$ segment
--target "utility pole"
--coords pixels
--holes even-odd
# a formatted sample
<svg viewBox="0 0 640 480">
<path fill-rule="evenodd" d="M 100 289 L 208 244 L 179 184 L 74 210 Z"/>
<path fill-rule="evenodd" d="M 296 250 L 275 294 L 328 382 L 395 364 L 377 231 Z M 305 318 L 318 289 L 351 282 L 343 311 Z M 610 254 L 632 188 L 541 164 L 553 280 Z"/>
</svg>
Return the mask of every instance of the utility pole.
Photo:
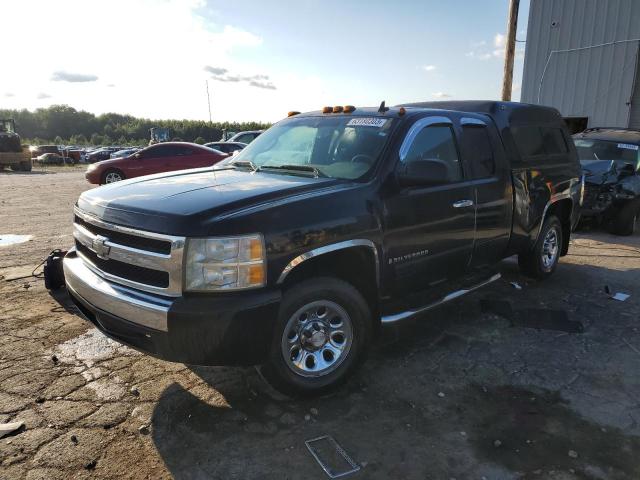
<svg viewBox="0 0 640 480">
<path fill-rule="evenodd" d="M 515 51 L 516 36 L 519 4 L 519 0 L 510 0 L 507 31 L 507 36 L 505 48 L 505 54 L 503 78 L 502 92 L 501 101 L 510 101 L 512 92 L 513 71 Z"/>
<path fill-rule="evenodd" d="M 209 122 L 212 123 L 211 108 L 210 98 L 208 84 L 208 80 L 206 80 L 206 89 L 208 104 L 209 118 Z"/>
</svg>

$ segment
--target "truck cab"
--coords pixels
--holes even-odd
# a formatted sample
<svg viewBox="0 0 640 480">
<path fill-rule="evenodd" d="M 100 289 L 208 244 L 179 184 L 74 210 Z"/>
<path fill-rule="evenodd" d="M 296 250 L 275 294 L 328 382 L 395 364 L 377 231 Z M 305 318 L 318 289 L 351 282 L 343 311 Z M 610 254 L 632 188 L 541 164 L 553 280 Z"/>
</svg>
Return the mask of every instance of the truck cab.
<svg viewBox="0 0 640 480">
<path fill-rule="evenodd" d="M 364 358 L 373 336 L 385 333 L 383 327 L 413 317 L 500 278 L 495 264 L 515 254 L 525 274 L 543 280 L 555 271 L 559 258 L 567 252 L 570 233 L 578 220 L 583 183 L 575 148 L 558 112 L 550 108 L 502 102 L 411 103 L 391 108 L 326 107 L 320 111 L 292 115 L 274 125 L 234 157 L 213 167 L 138 178 L 84 192 L 76 203 L 74 227 L 75 246 L 63 260 L 67 290 L 85 316 L 107 335 L 130 346 L 164 359 L 198 365 L 259 364 L 273 385 L 289 394 L 319 394 L 344 382 Z"/>
</svg>

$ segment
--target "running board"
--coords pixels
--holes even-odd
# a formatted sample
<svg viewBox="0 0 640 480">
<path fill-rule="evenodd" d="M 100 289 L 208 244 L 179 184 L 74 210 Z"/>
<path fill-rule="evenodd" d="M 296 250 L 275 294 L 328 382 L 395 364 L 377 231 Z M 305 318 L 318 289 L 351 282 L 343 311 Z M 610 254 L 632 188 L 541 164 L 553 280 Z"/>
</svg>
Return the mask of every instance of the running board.
<svg viewBox="0 0 640 480">
<path fill-rule="evenodd" d="M 436 307 L 467 294 L 496 281 L 501 278 L 501 274 L 497 273 L 484 281 L 471 287 L 455 291 L 436 301 L 428 305 L 414 309 L 390 315 L 381 316 L 381 322 L 384 324 L 391 324 L 414 316 L 425 312 Z"/>
</svg>

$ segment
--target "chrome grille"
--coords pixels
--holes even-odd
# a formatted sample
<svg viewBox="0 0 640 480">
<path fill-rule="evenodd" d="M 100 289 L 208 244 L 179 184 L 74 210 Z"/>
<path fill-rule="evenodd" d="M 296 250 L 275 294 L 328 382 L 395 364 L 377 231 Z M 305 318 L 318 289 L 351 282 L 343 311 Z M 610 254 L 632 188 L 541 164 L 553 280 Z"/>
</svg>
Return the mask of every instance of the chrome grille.
<svg viewBox="0 0 640 480">
<path fill-rule="evenodd" d="M 74 229 L 74 236 L 78 253 L 89 268 L 104 279 L 152 293 L 170 296 L 179 296 L 182 292 L 182 260 L 186 238 L 143 231 L 108 223 L 75 208 Z"/>
</svg>

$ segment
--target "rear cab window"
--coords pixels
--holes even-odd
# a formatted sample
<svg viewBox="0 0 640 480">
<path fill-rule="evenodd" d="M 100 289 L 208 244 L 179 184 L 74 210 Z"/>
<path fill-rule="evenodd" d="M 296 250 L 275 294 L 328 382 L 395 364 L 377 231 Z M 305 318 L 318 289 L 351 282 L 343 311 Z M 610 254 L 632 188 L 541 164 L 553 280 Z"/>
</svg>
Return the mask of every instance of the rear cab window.
<svg viewBox="0 0 640 480">
<path fill-rule="evenodd" d="M 471 176 L 475 179 L 479 179 L 491 177 L 495 175 L 496 169 L 494 150 L 489 134 L 488 125 L 483 121 L 475 119 L 471 122 L 465 123 L 463 118 L 462 126 L 461 149 L 466 162 L 470 165 Z"/>
<path fill-rule="evenodd" d="M 526 162 L 529 159 L 535 159 L 539 157 L 555 155 L 566 155 L 569 151 L 564 132 L 561 127 L 530 125 L 511 127 L 511 131 L 522 160 Z"/>
</svg>

